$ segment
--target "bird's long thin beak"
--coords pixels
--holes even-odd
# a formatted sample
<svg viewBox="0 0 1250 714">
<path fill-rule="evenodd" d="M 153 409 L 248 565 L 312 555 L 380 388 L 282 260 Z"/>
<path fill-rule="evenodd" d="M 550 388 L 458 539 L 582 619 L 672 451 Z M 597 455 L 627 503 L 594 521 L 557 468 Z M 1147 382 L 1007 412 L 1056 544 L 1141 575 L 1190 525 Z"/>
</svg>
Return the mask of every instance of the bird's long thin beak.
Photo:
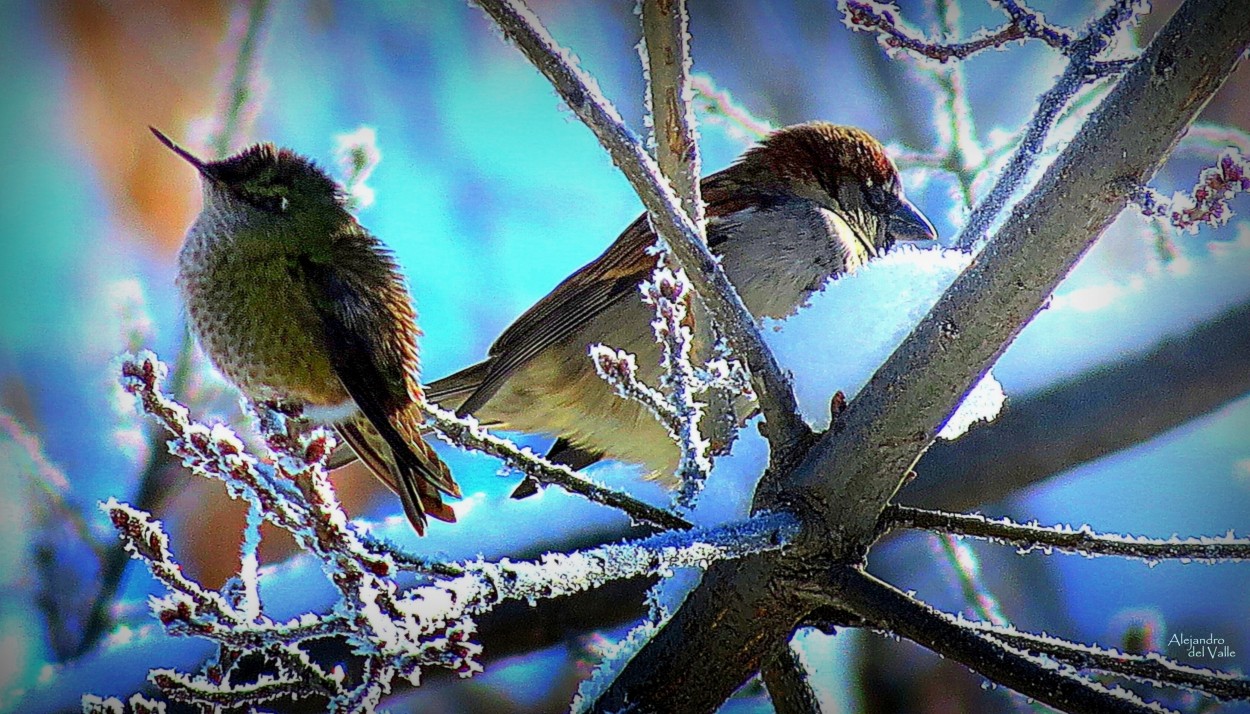
<svg viewBox="0 0 1250 714">
<path fill-rule="evenodd" d="M 890 215 L 887 226 L 887 232 L 893 240 L 910 242 L 936 240 L 937 234 L 932 224 L 916 207 L 903 197 L 897 209 Z"/>
<path fill-rule="evenodd" d="M 149 126 L 149 128 L 156 137 L 162 143 L 176 154 L 191 164 L 203 175 L 207 177 L 211 177 L 208 164 L 179 145 L 162 132 L 153 127 Z"/>
</svg>

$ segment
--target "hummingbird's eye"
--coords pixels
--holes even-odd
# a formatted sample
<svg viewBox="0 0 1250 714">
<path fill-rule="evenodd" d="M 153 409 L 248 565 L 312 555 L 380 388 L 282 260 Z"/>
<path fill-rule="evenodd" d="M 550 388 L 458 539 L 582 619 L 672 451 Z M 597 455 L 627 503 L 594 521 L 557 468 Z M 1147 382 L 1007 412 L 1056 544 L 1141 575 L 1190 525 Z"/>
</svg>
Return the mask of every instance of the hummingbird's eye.
<svg viewBox="0 0 1250 714">
<path fill-rule="evenodd" d="M 257 208 L 270 213 L 284 213 L 289 206 L 289 200 L 290 186 L 276 181 L 264 184 L 254 184 L 243 187 L 239 192 L 241 198 Z"/>
</svg>

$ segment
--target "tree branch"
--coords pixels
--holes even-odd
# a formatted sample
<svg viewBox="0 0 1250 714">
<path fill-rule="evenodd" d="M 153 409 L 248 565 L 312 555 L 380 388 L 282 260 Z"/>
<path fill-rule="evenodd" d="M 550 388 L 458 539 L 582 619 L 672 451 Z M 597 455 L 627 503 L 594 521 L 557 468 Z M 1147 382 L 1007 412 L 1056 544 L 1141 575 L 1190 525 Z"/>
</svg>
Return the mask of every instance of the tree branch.
<svg viewBox="0 0 1250 714">
<path fill-rule="evenodd" d="M 812 687 L 807 670 L 790 643 L 786 642 L 774 651 L 774 656 L 765 660 L 761 666 L 761 675 L 770 696 L 775 714 L 820 714 L 822 709 L 818 695 Z"/>
<path fill-rule="evenodd" d="M 675 192 L 700 235 L 704 236 L 704 206 L 700 193 L 701 166 L 692 100 L 689 18 L 685 0 L 641 0 L 641 15 L 644 39 L 640 49 L 647 72 L 648 88 L 647 100 L 658 164 L 664 176 L 668 177 Z"/>
<path fill-rule="evenodd" d="M 866 626 L 907 638 L 943 656 L 960 662 L 992 680 L 1022 694 L 1071 714 L 1113 714 L 1117 712 L 1161 712 L 1169 710 L 1143 702 L 1133 693 L 1117 687 L 1107 687 L 1080 676 L 1072 667 L 1043 661 L 1029 655 L 1027 650 L 1000 642 L 946 614 L 933 609 L 885 583 L 855 568 L 842 566 L 832 570 L 821 586 L 828 588 L 815 597 L 822 605 L 844 608 L 864 620 Z"/>
<path fill-rule="evenodd" d="M 455 413 L 426 402 L 421 408 L 437 434 L 455 446 L 474 449 L 502 460 L 511 467 L 543 484 L 551 484 L 600 504 L 623 511 L 636 522 L 645 523 L 664 530 L 675 529 L 684 530 L 692 527 L 691 523 L 677 515 L 634 498 L 627 493 L 603 486 L 563 465 L 553 463 L 527 449 L 521 449 L 507 439 L 498 436 L 479 426 L 475 419 L 458 417 Z"/>
<path fill-rule="evenodd" d="M 1076 529 L 1066 526 L 1045 526 L 1015 523 L 1005 519 L 991 519 L 979 514 L 958 514 L 890 504 L 882 514 L 881 525 L 882 532 L 897 528 L 911 528 L 985 539 L 1025 549 L 1053 549 L 1090 556 L 1114 556 L 1138 559 L 1153 563 L 1166 559 L 1211 563 L 1250 560 L 1250 539 L 1234 537 L 1231 532 L 1226 536 L 1156 539 L 1125 535 L 1096 533 L 1086 525 Z"/>
<path fill-rule="evenodd" d="M 1203 693 L 1224 700 L 1250 700 L 1250 679 L 1219 671 L 1188 665 L 1153 652 L 1138 654 L 1071 642 L 1044 634 L 1040 635 L 985 623 L 963 622 L 963 626 L 979 630 L 1014 647 L 1042 654 L 1080 669 L 1093 669 L 1160 685 L 1180 687 Z"/>
<path fill-rule="evenodd" d="M 825 558 L 848 563 L 859 559 L 874 540 L 877 517 L 954 408 L 1043 304 L 1055 287 L 1125 205 L 1128 191 L 1152 177 L 1186 128 L 1238 62 L 1250 38 L 1250 5 L 1234 0 L 1188 0 L 1095 111 L 1079 136 L 1060 154 L 1032 192 L 1016 208 L 971 268 L 961 275 L 924 320 L 874 376 L 835 425 L 809 451 L 793 471 L 767 473 L 755 498 L 756 507 L 791 508 L 806 525 L 798 543 L 782 554 L 760 555 L 712 568 L 670 621 L 633 659 L 594 706 L 600 712 L 631 706 L 636 711 L 712 711 L 758 669 L 760 654 L 787 640 L 808 609 L 795 601 L 777 575 L 810 572 Z"/>
<path fill-rule="evenodd" d="M 1045 303 L 1051 293 L 1126 204 L 1128 191 L 1154 175 L 1185 129 L 1235 66 L 1250 39 L 1250 7 L 1232 0 L 1189 0 L 1088 120 L 1083 130 L 1053 163 L 1032 193 L 1020 202 L 975 263 L 959 277 L 842 414 L 836 427 L 825 434 L 790 478 L 766 481 L 756 505 L 785 502 L 821 516 L 824 527 L 811 529 L 814 541 L 836 543 L 845 555 L 860 552 L 870 542 L 878 515 L 955 407 Z"/>
<path fill-rule="evenodd" d="M 955 441 L 939 441 L 922 456 L 915 469 L 919 476 L 900 492 L 905 502 L 949 510 L 968 510 L 1006 498 L 1015 492 L 1084 463 L 1149 440 L 1250 393 L 1250 303 L 1243 303 L 1194 328 L 1187 334 L 1164 341 L 1146 353 L 1086 373 L 1027 398 L 1011 402 L 1003 414 L 989 424 L 978 426 Z M 1159 408 L 1159 395 L 1140 388 L 1144 384 L 1167 384 L 1166 409 Z"/>
</svg>

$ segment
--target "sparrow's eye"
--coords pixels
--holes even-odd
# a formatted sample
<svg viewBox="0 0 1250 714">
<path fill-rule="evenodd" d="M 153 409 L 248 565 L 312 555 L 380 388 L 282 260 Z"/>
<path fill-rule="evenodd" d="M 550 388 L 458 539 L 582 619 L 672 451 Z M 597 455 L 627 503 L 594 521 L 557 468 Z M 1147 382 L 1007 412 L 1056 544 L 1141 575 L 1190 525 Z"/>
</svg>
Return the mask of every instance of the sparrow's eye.
<svg viewBox="0 0 1250 714">
<path fill-rule="evenodd" d="M 892 212 L 900 203 L 896 188 L 893 184 L 884 185 L 877 183 L 863 188 L 866 203 L 875 211 L 882 214 Z"/>
</svg>

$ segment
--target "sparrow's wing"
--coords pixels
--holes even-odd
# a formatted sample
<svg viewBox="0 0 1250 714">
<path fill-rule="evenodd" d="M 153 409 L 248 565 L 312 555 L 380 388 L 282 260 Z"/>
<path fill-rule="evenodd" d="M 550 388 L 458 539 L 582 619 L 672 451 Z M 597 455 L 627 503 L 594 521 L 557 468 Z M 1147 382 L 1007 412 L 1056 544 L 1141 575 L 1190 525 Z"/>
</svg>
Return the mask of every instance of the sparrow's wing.
<svg viewBox="0 0 1250 714">
<path fill-rule="evenodd" d="M 579 470 L 598 462 L 604 458 L 604 453 L 586 449 L 573 445 L 568 439 L 560 438 L 555 441 L 546 454 L 546 459 L 557 464 L 563 464 L 575 471 Z M 510 497 L 518 500 L 527 498 L 538 493 L 541 484 L 531 476 L 526 476 L 524 480 L 515 487 Z"/>
<path fill-rule="evenodd" d="M 493 397 L 499 388 L 514 372 L 549 346 L 558 343 L 620 299 L 633 293 L 637 298 L 637 286 L 655 265 L 655 257 L 646 254 L 646 248 L 654 243 L 654 237 L 644 216 L 633 223 L 605 253 L 573 274 L 516 320 L 491 346 L 489 365 L 478 388 L 463 402 L 458 411 L 462 414 L 472 414 Z"/>
<path fill-rule="evenodd" d="M 479 387 L 459 406 L 458 413 L 472 414 L 486 404 L 515 371 L 544 350 L 566 338 L 584 324 L 593 320 L 610 306 L 623 299 L 639 300 L 638 285 L 650 276 L 656 265 L 656 257 L 647 251 L 657 241 L 645 214 L 634 221 L 603 254 L 577 271 L 517 319 L 492 345 L 488 362 L 470 368 L 481 381 Z M 731 168 L 704 179 L 701 186 L 707 208 L 709 245 L 714 249 L 721 239 L 714 218 L 743 208 L 742 198 L 732 188 Z"/>
<path fill-rule="evenodd" d="M 452 496 L 461 495 L 446 466 L 421 438 L 418 428 L 421 419 L 412 407 L 410 388 L 415 388 L 417 330 L 408 295 L 393 261 L 370 236 L 344 236 L 343 241 L 361 241 L 323 263 L 305 256 L 296 263 L 318 318 L 333 370 L 368 422 L 369 430 L 362 424 L 340 423 L 340 432 L 377 475 L 401 494 L 410 517 L 424 510 L 437 517 L 443 512 L 441 500 L 426 504 L 420 495 L 431 491 L 421 480 Z M 383 446 L 388 447 L 396 467 L 394 474 L 388 468 Z"/>
</svg>

